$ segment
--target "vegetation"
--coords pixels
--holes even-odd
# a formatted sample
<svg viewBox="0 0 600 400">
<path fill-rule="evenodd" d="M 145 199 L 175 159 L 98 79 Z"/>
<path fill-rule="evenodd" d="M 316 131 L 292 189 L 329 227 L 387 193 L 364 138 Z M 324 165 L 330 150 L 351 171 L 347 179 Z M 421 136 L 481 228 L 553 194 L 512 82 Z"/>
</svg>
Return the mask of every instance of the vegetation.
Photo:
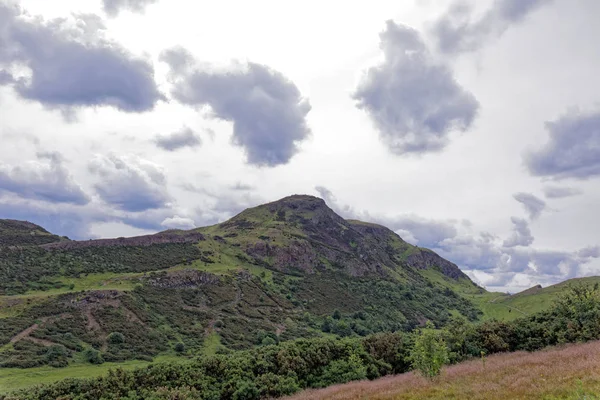
<svg viewBox="0 0 600 400">
<path fill-rule="evenodd" d="M 304 339 L 259 347 L 249 350 L 203 357 L 186 364 L 155 364 L 145 368 L 127 371 L 121 369 L 113 370 L 106 377 L 88 380 L 66 380 L 54 384 L 16 393 L 18 399 L 90 399 L 97 398 L 112 399 L 176 398 L 189 399 L 253 399 L 277 397 L 290 394 L 304 388 L 318 388 L 354 380 L 373 379 L 390 374 L 406 372 L 411 367 L 418 368 L 427 378 L 438 375 L 442 364 L 449 361 L 448 352 L 453 354 L 452 361 L 456 362 L 484 354 L 500 353 L 519 349 L 536 350 L 548 345 L 600 338 L 600 293 L 598 287 L 574 287 L 547 312 L 513 322 L 486 321 L 472 326 L 463 318 L 454 319 L 448 327 L 436 332 L 431 325 L 408 334 L 400 332 L 378 334 L 364 338 L 326 338 Z M 494 358 L 490 357 L 485 370 L 492 368 Z"/>
<path fill-rule="evenodd" d="M 286 400 L 360 400 L 365 399 L 382 400 L 386 399 L 403 400 L 429 399 L 433 400 L 462 399 L 485 400 L 526 399 L 561 400 L 600 400 L 600 340 L 591 343 L 562 346 L 532 353 L 527 352 L 503 353 L 489 356 L 483 369 L 480 360 L 475 359 L 447 367 L 442 375 L 434 380 L 425 379 L 418 374 L 410 373 L 386 377 L 371 381 L 364 381 L 332 386 L 325 389 L 308 390 L 286 398 Z"/>
<path fill-rule="evenodd" d="M 449 362 L 448 349 L 441 334 L 433 330 L 434 326 L 429 321 L 424 329 L 419 330 L 416 337 L 411 351 L 410 358 L 413 369 L 418 370 L 425 378 L 433 378 L 439 375 L 443 365 Z"/>
</svg>

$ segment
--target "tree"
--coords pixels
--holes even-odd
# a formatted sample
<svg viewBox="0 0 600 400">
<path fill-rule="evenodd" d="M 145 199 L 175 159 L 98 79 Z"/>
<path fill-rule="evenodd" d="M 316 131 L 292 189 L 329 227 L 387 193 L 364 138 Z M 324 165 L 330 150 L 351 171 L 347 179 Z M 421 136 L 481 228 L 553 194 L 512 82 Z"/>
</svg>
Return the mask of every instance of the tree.
<svg viewBox="0 0 600 400">
<path fill-rule="evenodd" d="M 434 325 L 428 320 L 425 329 L 419 330 L 412 350 L 410 356 L 412 367 L 420 372 L 425 378 L 433 378 L 441 373 L 442 366 L 449 361 L 447 346 L 440 333 L 434 330 Z"/>
<path fill-rule="evenodd" d="M 112 344 L 119 344 L 124 343 L 125 339 L 124 335 L 122 333 L 118 332 L 113 332 L 109 334 L 107 338 L 107 341 Z"/>
</svg>

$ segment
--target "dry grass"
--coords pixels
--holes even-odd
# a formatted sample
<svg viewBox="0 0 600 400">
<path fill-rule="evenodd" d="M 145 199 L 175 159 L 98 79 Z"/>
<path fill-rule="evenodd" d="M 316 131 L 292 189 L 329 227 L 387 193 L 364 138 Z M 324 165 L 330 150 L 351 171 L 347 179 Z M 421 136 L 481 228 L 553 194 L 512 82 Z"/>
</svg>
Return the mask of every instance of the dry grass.
<svg viewBox="0 0 600 400">
<path fill-rule="evenodd" d="M 413 373 L 409 373 L 388 377 L 373 381 L 364 381 L 334 386 L 319 390 L 309 390 L 288 398 L 290 400 L 345 399 L 472 399 L 579 399 L 584 400 L 599 399 L 600 389 L 600 341 L 588 343 L 549 349 L 533 353 L 519 352 L 494 355 L 485 360 L 485 369 L 481 360 L 473 360 L 445 368 L 441 377 L 433 381 L 429 381 Z"/>
</svg>

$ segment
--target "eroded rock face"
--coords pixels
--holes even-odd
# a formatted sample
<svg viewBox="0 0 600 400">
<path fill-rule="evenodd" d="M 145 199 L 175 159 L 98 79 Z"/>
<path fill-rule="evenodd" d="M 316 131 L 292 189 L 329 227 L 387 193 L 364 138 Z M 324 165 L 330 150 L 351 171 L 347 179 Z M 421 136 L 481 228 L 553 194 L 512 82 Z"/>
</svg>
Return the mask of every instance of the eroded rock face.
<svg viewBox="0 0 600 400">
<path fill-rule="evenodd" d="M 422 250 L 407 257 L 407 264 L 413 268 L 424 269 L 438 267 L 443 274 L 454 279 L 469 278 L 458 267 L 458 266 L 443 258 L 431 250 Z"/>
<path fill-rule="evenodd" d="M 283 271 L 291 269 L 298 269 L 308 273 L 313 273 L 318 260 L 313 247 L 307 242 L 298 240 L 294 240 L 289 245 L 283 246 L 275 246 L 265 241 L 261 241 L 247 247 L 245 252 L 252 257 L 265 260 L 270 259 L 272 266 L 279 270 Z"/>
<path fill-rule="evenodd" d="M 147 283 L 152 286 L 163 288 L 181 289 L 188 288 L 194 288 L 205 285 L 216 284 L 219 282 L 219 277 L 210 273 L 189 269 L 171 272 L 157 277 L 152 277 L 147 279 Z"/>
</svg>

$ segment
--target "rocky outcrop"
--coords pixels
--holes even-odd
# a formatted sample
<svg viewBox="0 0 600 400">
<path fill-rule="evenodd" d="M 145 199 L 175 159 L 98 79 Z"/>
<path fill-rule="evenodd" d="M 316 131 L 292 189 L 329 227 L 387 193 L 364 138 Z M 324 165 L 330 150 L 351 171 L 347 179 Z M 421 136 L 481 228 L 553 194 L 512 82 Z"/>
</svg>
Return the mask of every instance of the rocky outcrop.
<svg viewBox="0 0 600 400">
<path fill-rule="evenodd" d="M 172 230 L 161 232 L 156 234 L 125 238 L 124 237 L 113 239 L 102 239 L 83 241 L 68 241 L 43 245 L 42 247 L 49 250 L 59 249 L 66 250 L 81 248 L 92 247 L 125 246 L 149 246 L 158 244 L 173 243 L 196 243 L 205 240 L 205 236 L 201 233 L 196 231 L 185 231 Z"/>
<path fill-rule="evenodd" d="M 219 277 L 213 274 L 195 270 L 188 269 L 184 270 L 172 272 L 155 277 L 148 278 L 147 283 L 152 286 L 161 288 L 180 289 L 185 289 L 194 288 L 205 285 L 215 284 L 219 284 Z"/>
<path fill-rule="evenodd" d="M 434 252 L 428 249 L 419 249 L 418 251 L 408 256 L 406 261 L 409 266 L 420 269 L 439 268 L 442 273 L 447 276 L 454 279 L 469 279 L 467 275 L 462 272 L 457 265 L 441 257 Z"/>
</svg>

